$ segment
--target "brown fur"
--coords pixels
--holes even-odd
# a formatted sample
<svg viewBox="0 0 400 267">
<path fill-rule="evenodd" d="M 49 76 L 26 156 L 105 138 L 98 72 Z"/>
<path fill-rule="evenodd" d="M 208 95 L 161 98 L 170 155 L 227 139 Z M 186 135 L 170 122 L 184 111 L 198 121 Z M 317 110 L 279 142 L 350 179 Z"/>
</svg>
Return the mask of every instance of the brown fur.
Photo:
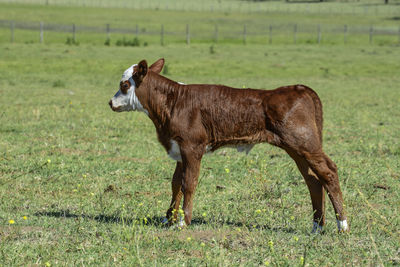
<svg viewBox="0 0 400 267">
<path fill-rule="evenodd" d="M 170 208 L 167 212 L 167 216 L 172 222 L 173 218 L 173 209 L 177 210 L 183 193 L 184 201 L 185 223 L 190 225 L 192 213 L 193 198 L 198 179 L 201 159 L 207 147 L 213 151 L 224 146 L 232 146 L 267 142 L 283 149 L 293 158 L 305 180 L 310 192 L 314 213 L 314 220 L 321 225 L 325 223 L 324 188 L 328 192 L 338 219 L 343 221 L 346 217 L 344 213 L 342 195 L 339 184 L 336 165 L 322 150 L 322 104 L 317 94 L 309 87 L 302 85 L 296 85 L 281 87 L 274 90 L 239 89 L 221 85 L 201 84 L 182 85 L 159 75 L 165 61 L 161 58 L 148 69 L 146 61 L 141 61 L 132 76 L 137 85 L 136 94 L 141 103 L 148 113 L 155 126 L 159 141 L 168 152 L 171 148 L 171 140 L 176 141 L 179 145 L 182 158 L 182 162 L 177 162 L 172 184 L 173 193 Z"/>
</svg>

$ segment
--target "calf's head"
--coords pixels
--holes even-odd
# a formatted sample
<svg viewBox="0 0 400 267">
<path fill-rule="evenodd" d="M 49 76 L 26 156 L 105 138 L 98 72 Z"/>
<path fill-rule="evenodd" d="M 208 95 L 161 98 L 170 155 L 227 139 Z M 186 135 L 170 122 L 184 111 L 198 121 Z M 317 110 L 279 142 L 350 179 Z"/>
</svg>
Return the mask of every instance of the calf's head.
<svg viewBox="0 0 400 267">
<path fill-rule="evenodd" d="M 143 89 L 146 86 L 142 86 L 149 71 L 153 72 L 158 73 L 162 70 L 164 63 L 164 59 L 159 59 L 153 64 L 152 64 L 149 69 L 146 60 L 143 60 L 138 63 L 133 65 L 126 70 L 124 72 L 120 81 L 119 85 L 119 89 L 117 92 L 109 102 L 109 104 L 112 110 L 117 112 L 130 111 L 135 111 L 135 110 L 147 112 L 143 107 L 142 104 L 137 96 L 137 92 Z"/>
</svg>

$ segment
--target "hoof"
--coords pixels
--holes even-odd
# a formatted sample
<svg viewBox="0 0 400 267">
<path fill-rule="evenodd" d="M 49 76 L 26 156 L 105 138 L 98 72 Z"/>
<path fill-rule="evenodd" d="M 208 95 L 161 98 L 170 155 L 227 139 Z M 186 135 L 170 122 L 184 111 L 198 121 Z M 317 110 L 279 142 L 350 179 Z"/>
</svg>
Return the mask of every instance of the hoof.
<svg viewBox="0 0 400 267">
<path fill-rule="evenodd" d="M 167 217 L 164 217 L 161 222 L 161 224 L 166 225 L 170 222 L 169 221 Z"/>
<path fill-rule="evenodd" d="M 338 232 L 341 233 L 349 232 L 349 229 L 346 218 L 345 220 L 341 221 L 337 220 L 337 222 Z"/>
<path fill-rule="evenodd" d="M 311 233 L 314 234 L 322 234 L 323 230 L 323 226 L 319 225 L 318 223 L 314 221 L 313 223 L 313 227 Z"/>
<path fill-rule="evenodd" d="M 187 226 L 185 222 L 183 217 L 181 217 L 180 216 L 179 221 L 177 224 L 178 229 L 179 228 L 183 228 Z"/>
<path fill-rule="evenodd" d="M 170 227 L 174 226 L 175 227 L 181 229 L 187 226 L 185 222 L 183 217 L 180 217 L 178 222 L 174 221 L 176 222 L 171 221 L 166 217 L 164 217 L 161 223 L 165 226 Z"/>
</svg>

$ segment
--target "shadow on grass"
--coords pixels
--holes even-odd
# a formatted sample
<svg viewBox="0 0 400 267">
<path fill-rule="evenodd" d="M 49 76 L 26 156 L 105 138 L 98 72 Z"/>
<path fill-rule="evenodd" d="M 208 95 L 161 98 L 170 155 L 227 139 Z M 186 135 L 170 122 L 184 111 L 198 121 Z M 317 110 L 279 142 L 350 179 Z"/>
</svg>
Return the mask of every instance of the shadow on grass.
<svg viewBox="0 0 400 267">
<path fill-rule="evenodd" d="M 98 215 L 76 214 L 72 213 L 68 210 L 60 210 L 62 211 L 39 212 L 35 213 L 35 216 L 42 216 L 60 218 L 81 218 L 85 219 L 94 220 L 100 223 L 123 223 L 126 225 L 130 225 L 137 224 L 149 226 L 162 227 L 169 228 L 162 222 L 165 217 L 155 216 L 146 218 L 146 223 L 143 222 L 143 219 L 137 218 L 123 218 L 117 215 L 106 215 L 102 214 Z M 278 232 L 294 233 L 297 231 L 290 227 L 272 227 L 268 225 L 251 224 L 247 224 L 240 222 L 225 221 L 221 222 L 210 222 L 205 220 L 201 218 L 193 218 L 191 224 L 194 225 L 203 225 L 216 224 L 221 226 L 226 225 L 236 227 L 245 227 L 249 229 L 268 230 Z"/>
</svg>

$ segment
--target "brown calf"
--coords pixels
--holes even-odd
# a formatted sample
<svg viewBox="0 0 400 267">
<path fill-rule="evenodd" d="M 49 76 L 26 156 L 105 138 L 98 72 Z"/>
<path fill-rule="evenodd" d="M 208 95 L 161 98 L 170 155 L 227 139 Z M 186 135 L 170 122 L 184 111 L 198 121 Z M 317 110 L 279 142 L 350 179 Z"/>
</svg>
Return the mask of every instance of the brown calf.
<svg viewBox="0 0 400 267">
<path fill-rule="evenodd" d="M 307 86 L 297 85 L 281 87 L 274 90 L 239 89 L 219 85 L 201 84 L 183 85 L 159 75 L 164 65 L 164 59 L 159 59 L 149 69 L 145 60 L 125 71 L 120 83 L 120 89 L 109 103 L 113 111 L 122 111 L 139 110 L 145 112 L 154 123 L 159 140 L 171 157 L 177 161 L 172 181 L 172 200 L 166 216 L 171 224 L 177 218 L 173 210 L 178 210 L 183 195 L 184 220 L 187 225 L 191 224 L 193 199 L 198 180 L 202 156 L 207 152 L 226 146 L 234 146 L 248 151 L 254 144 L 266 142 L 283 149 L 293 158 L 306 182 L 310 192 L 314 214 L 313 232 L 319 232 L 325 222 L 324 190 L 326 190 L 335 210 L 339 231 L 347 231 L 348 227 L 343 205 L 342 193 L 340 189 L 336 165 L 322 150 L 322 104 L 317 94 Z"/>
</svg>

